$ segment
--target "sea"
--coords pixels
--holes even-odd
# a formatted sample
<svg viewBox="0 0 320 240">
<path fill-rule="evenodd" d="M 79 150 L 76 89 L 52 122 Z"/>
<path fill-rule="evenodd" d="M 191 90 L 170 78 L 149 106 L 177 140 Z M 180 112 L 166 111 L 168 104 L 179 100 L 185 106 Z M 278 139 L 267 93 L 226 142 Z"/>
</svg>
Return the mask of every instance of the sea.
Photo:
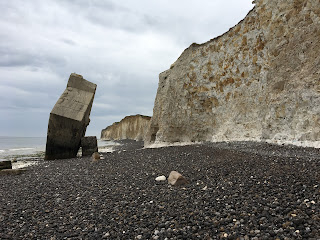
<svg viewBox="0 0 320 240">
<path fill-rule="evenodd" d="M 27 166 L 35 164 L 44 159 L 46 142 L 46 137 L 10 137 L 0 136 L 0 160 L 11 160 L 13 163 L 13 168 L 19 168 L 22 166 Z M 112 152 L 115 145 L 119 144 L 113 141 L 109 141 L 98 139 L 98 144 L 99 152 Z M 77 154 L 81 156 L 81 151 Z"/>
</svg>

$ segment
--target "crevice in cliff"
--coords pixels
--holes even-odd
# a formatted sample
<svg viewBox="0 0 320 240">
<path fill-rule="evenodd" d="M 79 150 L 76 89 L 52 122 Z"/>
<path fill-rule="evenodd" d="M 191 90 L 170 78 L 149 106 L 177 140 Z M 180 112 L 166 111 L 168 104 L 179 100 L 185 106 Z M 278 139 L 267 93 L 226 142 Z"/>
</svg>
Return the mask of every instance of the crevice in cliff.
<svg viewBox="0 0 320 240">
<path fill-rule="evenodd" d="M 154 143 L 156 139 L 156 135 L 159 130 L 159 126 L 157 124 L 156 126 L 152 126 L 151 129 L 151 136 L 150 143 Z"/>
</svg>

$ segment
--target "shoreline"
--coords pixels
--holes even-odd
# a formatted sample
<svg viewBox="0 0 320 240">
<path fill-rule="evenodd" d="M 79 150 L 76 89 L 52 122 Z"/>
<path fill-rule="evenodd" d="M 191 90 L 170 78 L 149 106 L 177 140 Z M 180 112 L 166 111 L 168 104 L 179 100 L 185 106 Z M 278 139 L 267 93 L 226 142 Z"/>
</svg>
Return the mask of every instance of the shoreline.
<svg viewBox="0 0 320 240">
<path fill-rule="evenodd" d="M 231 141 L 209 142 L 185 142 L 169 143 L 163 142 L 152 144 L 146 147 L 144 145 L 143 141 L 139 141 L 126 139 L 124 140 L 113 140 L 114 144 L 110 145 L 104 146 L 99 147 L 99 152 L 101 155 L 114 152 L 125 152 L 131 150 L 140 150 L 161 148 L 172 147 L 177 147 L 195 145 L 213 145 L 220 148 L 227 149 L 233 149 L 237 148 L 238 151 L 242 151 L 252 153 L 256 146 L 267 146 L 285 150 L 285 155 L 289 155 L 286 150 L 294 149 L 302 154 L 304 154 L 306 150 L 309 151 L 313 151 L 317 152 L 318 147 L 314 147 L 309 145 L 298 145 L 290 143 L 275 142 L 253 141 Z M 10 155 L 6 156 L 8 160 L 12 160 L 13 169 L 19 169 L 28 167 L 39 164 L 39 163 L 44 161 L 44 151 L 38 151 L 37 153 L 28 155 Z M 78 154 L 76 158 L 82 158 L 81 151 L 81 147 Z M 272 156 L 276 153 L 271 153 Z M 319 156 L 320 154 L 320 148 L 319 150 Z M 254 148 L 250 147 L 254 146 Z"/>
<path fill-rule="evenodd" d="M 26 148 L 24 147 L 16 150 L 25 150 L 27 149 L 34 150 L 30 153 L 25 153 L 25 152 L 18 154 L 8 154 L 1 156 L 0 154 L 0 159 L 6 160 L 10 160 L 12 163 L 12 169 L 22 169 L 36 165 L 44 161 L 45 152 L 44 148 L 42 151 L 38 149 L 42 147 L 32 148 Z M 99 152 L 103 153 L 107 153 L 115 151 L 115 149 L 122 143 L 118 143 L 114 141 L 106 141 L 102 140 L 101 142 L 99 139 L 98 143 L 102 144 L 99 147 Z M 78 152 L 77 157 L 82 157 L 82 152 L 81 147 Z M 107 144 L 103 142 L 107 142 L 109 144 Z M 6 150 L 1 150 L 4 151 Z"/>
<path fill-rule="evenodd" d="M 110 140 L 98 139 L 102 142 L 112 142 L 112 144 L 105 145 L 99 146 L 99 153 L 103 154 L 112 152 L 117 151 L 126 151 L 133 148 L 137 146 L 142 149 L 147 149 L 168 147 L 189 146 L 189 145 L 214 144 L 221 146 L 226 144 L 237 145 L 263 144 L 267 144 L 277 146 L 285 146 L 290 148 L 294 147 L 310 149 L 320 149 L 320 142 L 313 142 L 285 141 L 276 141 L 266 140 L 266 141 L 251 139 L 253 140 L 244 140 L 240 139 L 239 141 L 229 141 L 197 142 L 179 142 L 173 143 L 161 142 L 150 144 L 145 147 L 143 141 L 128 140 L 130 139 L 120 140 Z M 20 169 L 28 167 L 35 165 L 44 160 L 45 150 L 38 150 L 33 153 L 29 154 L 15 154 L 2 156 L 1 160 L 2 159 L 11 160 L 12 162 L 13 169 Z M 77 157 L 81 157 L 81 147 L 77 156 Z"/>
<path fill-rule="evenodd" d="M 320 149 L 246 142 L 228 143 L 209 143 L 148 149 L 142 149 L 142 142 L 124 140 L 112 153 L 102 153 L 104 159 L 93 163 L 90 157 L 85 157 L 61 160 L 43 161 L 17 176 L 1 176 L 0 187 L 0 206 L 2 210 L 0 217 L 0 239 L 52 238 L 57 239 L 69 238 L 74 239 L 195 239 L 221 239 L 247 238 L 266 239 L 302 238 L 317 239 L 320 235 L 318 224 L 320 217 L 320 189 L 319 185 L 320 171 Z M 172 187 L 166 182 L 156 182 L 155 178 L 162 175 L 167 176 L 173 170 L 178 171 L 186 177 L 190 183 L 181 187 Z"/>
</svg>

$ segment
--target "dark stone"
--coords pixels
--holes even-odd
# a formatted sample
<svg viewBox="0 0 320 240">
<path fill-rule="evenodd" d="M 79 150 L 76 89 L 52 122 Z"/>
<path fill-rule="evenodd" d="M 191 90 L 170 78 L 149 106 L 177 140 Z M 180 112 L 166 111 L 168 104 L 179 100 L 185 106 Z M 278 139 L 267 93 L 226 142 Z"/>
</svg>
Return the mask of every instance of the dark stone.
<svg viewBox="0 0 320 240">
<path fill-rule="evenodd" d="M 0 160 L 0 170 L 5 169 L 12 169 L 12 164 L 10 160 Z"/>
<path fill-rule="evenodd" d="M 82 156 L 91 156 L 94 152 L 98 152 L 97 140 L 96 136 L 88 136 L 90 137 L 85 137 L 81 138 Z"/>
<path fill-rule="evenodd" d="M 89 118 L 97 85 L 86 80 L 82 76 L 73 73 L 70 76 L 66 89 L 57 102 L 50 114 L 48 128 L 46 149 L 45 158 L 47 160 L 71 158 L 76 157 L 77 154 L 80 147 L 81 138 L 85 135 L 86 129 L 89 124 L 90 120 Z"/>
<path fill-rule="evenodd" d="M 25 172 L 27 170 L 25 169 L 4 169 L 0 171 L 0 175 L 19 175 Z"/>
</svg>

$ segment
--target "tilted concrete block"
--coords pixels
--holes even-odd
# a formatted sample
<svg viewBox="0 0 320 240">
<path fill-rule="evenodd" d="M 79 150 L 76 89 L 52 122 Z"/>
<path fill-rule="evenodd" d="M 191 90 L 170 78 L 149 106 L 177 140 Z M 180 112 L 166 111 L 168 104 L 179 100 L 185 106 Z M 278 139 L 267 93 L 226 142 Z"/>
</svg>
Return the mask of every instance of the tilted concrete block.
<svg viewBox="0 0 320 240">
<path fill-rule="evenodd" d="M 67 87 L 55 105 L 50 114 L 47 137 L 45 160 L 62 159 L 76 157 L 81 142 L 81 138 L 85 135 L 86 129 L 89 124 L 90 120 L 89 118 L 92 106 L 97 85 L 86 80 L 80 75 L 73 73 L 70 76 Z"/>
</svg>

